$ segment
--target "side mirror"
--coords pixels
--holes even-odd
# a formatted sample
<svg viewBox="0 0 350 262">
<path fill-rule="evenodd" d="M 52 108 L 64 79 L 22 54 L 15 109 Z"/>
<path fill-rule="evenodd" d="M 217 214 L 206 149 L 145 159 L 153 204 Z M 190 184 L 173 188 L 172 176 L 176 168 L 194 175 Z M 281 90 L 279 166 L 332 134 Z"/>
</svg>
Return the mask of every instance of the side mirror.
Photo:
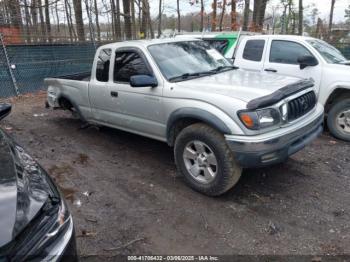
<svg viewBox="0 0 350 262">
<path fill-rule="evenodd" d="M 12 106 L 8 104 L 0 104 L 0 120 L 6 117 L 11 111 Z"/>
<path fill-rule="evenodd" d="M 301 70 L 309 66 L 314 66 L 318 65 L 318 62 L 314 56 L 308 55 L 304 55 L 306 56 L 302 56 L 297 59 L 298 64 L 299 62 L 300 68 Z"/>
<path fill-rule="evenodd" d="M 136 75 L 130 77 L 130 85 L 133 87 L 156 87 L 158 84 L 156 78 L 152 76 L 146 75 Z"/>
</svg>

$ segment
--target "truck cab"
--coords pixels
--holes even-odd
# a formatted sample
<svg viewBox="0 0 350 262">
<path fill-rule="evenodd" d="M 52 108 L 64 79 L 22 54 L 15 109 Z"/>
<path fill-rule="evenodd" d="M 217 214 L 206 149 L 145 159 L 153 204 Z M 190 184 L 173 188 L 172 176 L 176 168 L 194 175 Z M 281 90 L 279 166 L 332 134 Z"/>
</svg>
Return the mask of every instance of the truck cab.
<svg viewBox="0 0 350 262">
<path fill-rule="evenodd" d="M 350 62 L 334 47 L 321 40 L 310 37 L 286 35 L 258 35 L 254 36 L 247 36 L 241 40 L 236 50 L 234 60 L 234 64 L 242 69 L 273 74 L 278 74 L 310 79 L 314 81 L 316 93 L 319 101 L 324 105 L 327 119 L 327 124 L 330 131 L 337 138 L 350 141 Z"/>
</svg>

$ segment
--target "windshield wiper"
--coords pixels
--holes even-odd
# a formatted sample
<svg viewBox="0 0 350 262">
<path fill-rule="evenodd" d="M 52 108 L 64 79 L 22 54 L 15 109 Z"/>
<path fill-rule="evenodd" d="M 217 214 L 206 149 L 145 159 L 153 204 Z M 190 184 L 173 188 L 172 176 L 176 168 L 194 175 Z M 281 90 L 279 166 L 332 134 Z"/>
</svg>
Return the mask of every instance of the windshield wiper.
<svg viewBox="0 0 350 262">
<path fill-rule="evenodd" d="M 169 78 L 169 81 L 178 81 L 185 80 L 192 77 L 198 77 L 210 75 L 214 74 L 216 72 L 210 71 L 202 71 L 204 72 L 187 73 L 182 74 L 182 75 Z"/>
<path fill-rule="evenodd" d="M 225 70 L 234 70 L 239 68 L 239 67 L 232 65 L 228 65 L 230 66 L 220 66 L 212 70 L 211 71 L 211 72 L 215 72 L 215 73 Z"/>
</svg>

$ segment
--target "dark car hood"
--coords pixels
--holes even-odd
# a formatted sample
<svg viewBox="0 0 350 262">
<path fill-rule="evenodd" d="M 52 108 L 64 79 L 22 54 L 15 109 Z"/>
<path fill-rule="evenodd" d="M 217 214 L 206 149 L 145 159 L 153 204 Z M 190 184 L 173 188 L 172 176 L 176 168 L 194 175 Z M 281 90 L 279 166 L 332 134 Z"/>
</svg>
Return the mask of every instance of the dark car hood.
<svg viewBox="0 0 350 262">
<path fill-rule="evenodd" d="M 12 240 L 23 230 L 39 211 L 50 195 L 50 188 L 47 182 L 45 173 L 31 157 L 4 132 L 0 129 L 0 247 L 4 246 Z"/>
</svg>

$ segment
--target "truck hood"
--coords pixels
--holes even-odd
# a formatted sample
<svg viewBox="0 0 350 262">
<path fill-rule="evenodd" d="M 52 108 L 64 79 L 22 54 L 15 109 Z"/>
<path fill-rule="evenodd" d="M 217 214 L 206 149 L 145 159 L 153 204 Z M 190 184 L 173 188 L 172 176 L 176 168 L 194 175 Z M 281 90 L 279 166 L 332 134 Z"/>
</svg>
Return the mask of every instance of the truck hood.
<svg viewBox="0 0 350 262">
<path fill-rule="evenodd" d="M 6 134 L 0 130 L 0 248 L 13 240 L 28 224 L 40 210 L 47 200 L 51 191 L 46 179 L 46 174 L 31 157 Z"/>
<path fill-rule="evenodd" d="M 227 96 L 241 100 L 245 102 L 248 102 L 260 97 L 267 96 L 284 87 L 300 80 L 299 78 L 283 76 L 271 73 L 262 73 L 239 69 L 237 70 L 232 70 L 204 77 L 194 79 L 177 83 L 178 86 L 188 89 L 197 90 L 201 92 L 205 92 Z"/>
</svg>

